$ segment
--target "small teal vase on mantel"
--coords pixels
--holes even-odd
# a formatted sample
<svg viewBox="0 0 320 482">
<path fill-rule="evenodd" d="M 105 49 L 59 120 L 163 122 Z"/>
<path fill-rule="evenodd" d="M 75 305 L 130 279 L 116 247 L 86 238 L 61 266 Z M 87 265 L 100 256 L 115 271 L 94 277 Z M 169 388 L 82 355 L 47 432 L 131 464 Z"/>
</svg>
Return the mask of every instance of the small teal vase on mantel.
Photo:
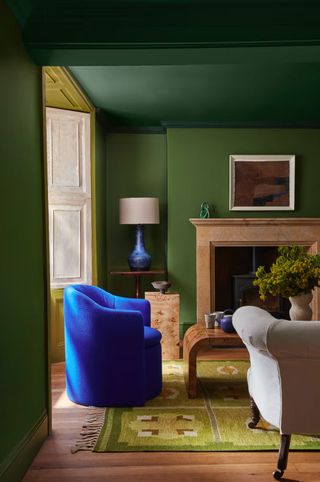
<svg viewBox="0 0 320 482">
<path fill-rule="evenodd" d="M 131 271 L 146 271 L 150 269 L 151 263 L 151 258 L 150 254 L 146 250 L 144 244 L 144 225 L 138 224 L 135 231 L 135 245 L 133 249 L 128 258 L 128 263 Z"/>
<path fill-rule="evenodd" d="M 290 318 L 291 320 L 310 321 L 312 318 L 312 310 L 310 306 L 313 296 L 311 291 L 307 293 L 302 293 L 293 297 L 289 297 L 289 301 L 291 302 L 291 307 L 289 311 Z"/>
</svg>

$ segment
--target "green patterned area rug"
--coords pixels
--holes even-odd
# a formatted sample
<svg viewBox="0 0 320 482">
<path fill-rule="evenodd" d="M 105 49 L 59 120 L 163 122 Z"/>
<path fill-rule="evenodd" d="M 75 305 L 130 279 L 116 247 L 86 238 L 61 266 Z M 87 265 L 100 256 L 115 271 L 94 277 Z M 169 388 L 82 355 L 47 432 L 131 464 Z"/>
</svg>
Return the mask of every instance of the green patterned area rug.
<svg viewBox="0 0 320 482">
<path fill-rule="evenodd" d="M 238 451 L 261 450 L 279 450 L 279 434 L 276 429 L 265 422 L 260 421 L 256 429 L 249 429 L 247 425 L 250 418 L 249 399 L 246 380 L 246 373 L 250 363 L 246 361 L 198 361 L 198 375 L 200 382 L 200 393 L 198 399 L 188 399 L 184 381 L 182 361 L 163 362 L 163 389 L 160 396 L 146 403 L 145 407 L 125 408 L 91 409 L 86 419 L 80 438 L 72 449 L 73 453 L 79 450 L 91 450 L 97 452 L 176 451 Z M 320 438 L 316 436 L 292 436 L 291 449 L 320 449 Z"/>
</svg>

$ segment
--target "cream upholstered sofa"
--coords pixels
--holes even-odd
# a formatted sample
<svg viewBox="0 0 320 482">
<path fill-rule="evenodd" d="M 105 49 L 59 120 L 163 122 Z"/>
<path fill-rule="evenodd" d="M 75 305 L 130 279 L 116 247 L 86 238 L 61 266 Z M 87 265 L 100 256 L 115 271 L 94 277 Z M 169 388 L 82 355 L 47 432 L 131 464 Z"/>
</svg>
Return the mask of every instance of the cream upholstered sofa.
<svg viewBox="0 0 320 482">
<path fill-rule="evenodd" d="M 254 428 L 258 422 L 261 415 L 266 421 L 279 428 L 281 436 L 281 442 L 277 469 L 273 474 L 275 479 L 280 479 L 286 467 L 291 434 L 320 434 L 320 325 L 320 321 L 300 321 L 278 320 L 265 310 L 251 306 L 243 306 L 234 312 L 233 325 L 249 351 L 251 366 L 247 374 L 249 392 L 251 397 L 252 420 L 248 427 Z"/>
</svg>

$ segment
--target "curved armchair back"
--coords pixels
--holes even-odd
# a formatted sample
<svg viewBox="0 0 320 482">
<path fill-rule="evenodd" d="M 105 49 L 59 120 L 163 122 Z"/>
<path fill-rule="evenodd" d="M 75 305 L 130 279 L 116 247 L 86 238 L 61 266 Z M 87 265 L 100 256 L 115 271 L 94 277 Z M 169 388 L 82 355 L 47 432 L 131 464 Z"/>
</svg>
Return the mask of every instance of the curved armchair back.
<svg viewBox="0 0 320 482">
<path fill-rule="evenodd" d="M 281 433 L 311 434 L 320 433 L 320 384 L 318 380 L 320 368 L 320 322 L 279 320 L 260 308 L 249 306 L 245 306 L 238 309 L 233 316 L 234 327 L 246 345 L 250 355 L 251 366 L 248 373 L 248 384 L 250 393 L 265 420 L 279 428 Z"/>
<path fill-rule="evenodd" d="M 142 314 L 145 327 L 146 326 L 150 326 L 150 313 L 151 313 L 149 300 L 142 299 L 122 297 L 114 295 L 98 287 L 89 285 L 84 285 L 80 284 L 71 286 L 78 291 L 84 294 L 96 302 L 100 306 L 113 309 L 136 310 Z"/>
<path fill-rule="evenodd" d="M 73 285 L 65 289 L 67 290 L 67 297 L 69 292 L 69 288 L 71 288 L 70 293 L 73 289 L 74 292 L 81 293 L 85 295 L 92 300 L 93 300 L 99 305 L 103 307 L 110 308 L 114 308 L 115 302 L 115 296 L 102 289 L 98 287 L 89 285 L 80 284 L 78 285 Z"/>
<path fill-rule="evenodd" d="M 97 287 L 84 285 L 74 285 L 66 288 L 64 294 L 66 369 L 67 392 L 70 399 L 81 404 L 98 406 L 143 405 L 147 397 L 146 368 L 145 324 L 151 324 L 147 317 L 150 312 L 149 302 L 145 300 L 133 300 L 128 302 Z M 160 346 L 160 336 L 156 339 Z"/>
</svg>

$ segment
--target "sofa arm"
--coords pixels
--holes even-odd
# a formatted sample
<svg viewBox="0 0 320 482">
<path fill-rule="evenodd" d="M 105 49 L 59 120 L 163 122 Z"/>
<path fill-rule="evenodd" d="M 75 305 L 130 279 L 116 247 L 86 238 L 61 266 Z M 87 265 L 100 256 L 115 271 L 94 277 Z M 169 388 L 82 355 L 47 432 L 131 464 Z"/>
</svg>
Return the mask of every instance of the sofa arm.
<svg viewBox="0 0 320 482">
<path fill-rule="evenodd" d="M 233 316 L 233 324 L 237 332 L 245 344 L 259 350 L 268 352 L 276 358 L 288 358 L 292 357 L 299 358 L 316 358 L 320 359 L 320 321 L 301 321 L 279 320 L 266 311 L 257 307 L 249 306 L 245 306 L 237 309 Z"/>
<path fill-rule="evenodd" d="M 145 327 L 146 326 L 150 326 L 150 304 L 148 300 L 136 298 L 130 298 L 115 296 L 115 309 L 126 310 L 134 310 L 138 311 L 142 314 Z"/>
<path fill-rule="evenodd" d="M 293 358 L 316 359 L 320 360 L 320 321 L 300 321 L 280 320 L 272 325 L 268 331 L 267 344 L 268 351 L 276 358 Z"/>
<path fill-rule="evenodd" d="M 246 345 L 254 347 L 256 349 L 264 351 L 268 351 L 267 344 L 267 337 L 268 331 L 273 324 L 279 322 L 270 313 L 260 308 L 252 306 L 243 306 L 235 311 L 233 318 L 233 325 L 240 337 Z"/>
</svg>

